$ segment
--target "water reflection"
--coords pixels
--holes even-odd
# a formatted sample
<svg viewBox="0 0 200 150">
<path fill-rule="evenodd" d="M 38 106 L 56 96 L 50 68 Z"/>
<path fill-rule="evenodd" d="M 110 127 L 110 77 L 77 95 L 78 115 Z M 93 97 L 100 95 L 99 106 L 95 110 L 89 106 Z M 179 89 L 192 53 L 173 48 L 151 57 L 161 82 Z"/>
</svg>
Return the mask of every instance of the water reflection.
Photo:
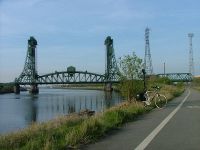
<svg viewBox="0 0 200 150">
<path fill-rule="evenodd" d="M 6 94 L 0 96 L 0 133 L 4 133 L 8 131 L 13 131 L 17 129 L 23 128 L 32 122 L 36 120 L 36 114 L 33 102 L 32 100 L 25 97 L 22 99 L 19 97 L 17 97 L 13 94 Z"/>
<path fill-rule="evenodd" d="M 102 91 L 88 90 L 74 90 L 52 89 L 40 89 L 40 95 L 31 95 L 26 92 L 23 92 L 19 95 L 12 94 L 8 94 L 0 95 L 0 133 L 4 133 L 17 130 L 25 127 L 33 122 L 41 122 L 49 120 L 56 117 L 56 116 L 69 114 L 70 113 L 79 112 L 86 109 L 92 110 L 98 112 L 104 111 L 106 109 L 121 102 L 121 98 L 119 94 L 115 92 L 111 93 Z"/>
</svg>

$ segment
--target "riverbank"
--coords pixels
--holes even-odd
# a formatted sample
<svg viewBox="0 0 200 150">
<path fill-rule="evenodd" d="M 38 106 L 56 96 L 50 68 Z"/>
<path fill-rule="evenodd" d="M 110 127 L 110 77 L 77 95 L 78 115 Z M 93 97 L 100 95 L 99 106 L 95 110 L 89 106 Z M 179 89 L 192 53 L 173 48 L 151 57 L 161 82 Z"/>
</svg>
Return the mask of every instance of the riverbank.
<svg viewBox="0 0 200 150">
<path fill-rule="evenodd" d="M 52 86 L 52 88 L 57 89 L 70 89 L 85 90 L 104 90 L 105 88 L 105 84 L 77 84 L 73 85 L 69 84 L 70 85 L 58 85 Z M 114 91 L 119 92 L 119 89 L 118 89 L 116 84 L 113 84 L 112 87 Z"/>
<path fill-rule="evenodd" d="M 106 112 L 96 114 L 90 118 L 86 115 L 81 116 L 77 114 L 74 114 L 67 116 L 60 117 L 51 121 L 44 123 L 37 124 L 33 124 L 29 127 L 16 133 L 8 134 L 9 135 L 0 136 L 0 149 L 59 149 L 76 148 L 82 145 L 96 141 L 106 135 L 110 133 L 111 130 L 117 129 L 126 122 L 133 121 L 137 116 L 145 113 L 156 107 L 153 105 L 149 107 L 144 107 L 142 103 L 133 101 L 130 103 L 126 102 L 105 111 Z M 184 91 L 183 87 L 168 85 L 162 86 L 161 93 L 166 95 L 168 100 L 170 100 L 176 96 L 178 96 Z"/>
<path fill-rule="evenodd" d="M 56 89 L 67 89 L 82 90 L 99 90 L 103 91 L 105 87 L 104 88 L 104 84 L 91 84 L 93 85 L 89 84 L 78 84 L 74 85 L 56 85 L 51 87 L 47 87 L 45 88 Z M 14 93 L 14 87 L 13 89 L 14 85 L 12 84 L 8 84 L 0 83 L 0 94 L 13 93 Z M 119 91 L 116 85 L 113 85 L 113 90 L 117 92 L 119 92 Z M 22 87 L 20 87 L 20 91 L 26 91 L 28 90 Z"/>
<path fill-rule="evenodd" d="M 12 84 L 8 84 L 0 83 L 0 94 L 13 93 L 14 92 L 13 85 Z"/>
<path fill-rule="evenodd" d="M 6 86 L 1 86 L 0 89 L 0 94 L 14 93 L 14 85 L 4 85 Z M 26 91 L 28 90 L 22 87 L 20 87 L 20 91 Z"/>
</svg>

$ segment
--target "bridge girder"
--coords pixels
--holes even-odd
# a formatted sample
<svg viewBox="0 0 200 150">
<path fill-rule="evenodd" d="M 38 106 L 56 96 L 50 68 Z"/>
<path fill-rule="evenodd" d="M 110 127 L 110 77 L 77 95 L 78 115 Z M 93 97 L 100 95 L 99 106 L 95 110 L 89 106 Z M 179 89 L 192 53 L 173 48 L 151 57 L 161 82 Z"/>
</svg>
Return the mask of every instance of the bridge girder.
<svg viewBox="0 0 200 150">
<path fill-rule="evenodd" d="M 172 82 L 190 82 L 194 79 L 193 78 L 191 73 L 169 73 L 165 74 L 156 74 L 160 77 L 165 77 L 169 78 Z"/>
<path fill-rule="evenodd" d="M 111 36 L 108 36 L 105 40 L 104 44 L 106 47 L 106 60 L 105 65 L 106 63 L 105 70 L 105 76 L 107 81 L 109 81 L 118 80 L 119 78 L 119 70 L 117 64 L 117 62 L 115 56 L 114 48 L 113 39 L 112 40 Z"/>
<path fill-rule="evenodd" d="M 38 84 L 64 84 L 81 83 L 103 83 L 105 79 L 105 76 L 103 75 L 98 74 L 94 73 L 80 71 L 76 71 L 72 73 L 73 72 L 62 71 L 64 72 L 57 72 L 40 76 L 38 78 Z"/>
<path fill-rule="evenodd" d="M 61 72 L 56 72 L 43 75 L 37 77 L 36 83 L 39 84 L 87 84 L 104 83 L 110 82 L 114 83 L 119 81 L 107 81 L 105 77 L 105 75 L 98 74 L 85 71 L 79 71 L 71 72 L 63 71 Z M 25 82 L 27 81 L 19 83 L 19 84 L 24 85 L 30 85 L 30 82 Z"/>
<path fill-rule="evenodd" d="M 64 71 L 51 73 L 44 75 L 38 75 L 36 65 L 36 50 L 37 42 L 35 38 L 34 37 L 30 37 L 28 41 L 28 47 L 26 59 L 24 69 L 18 78 L 15 79 L 15 85 L 29 85 L 36 86 L 39 84 L 69 84 L 98 83 L 111 83 L 118 82 L 118 80 L 117 76 L 118 70 L 116 61 L 114 53 L 113 42 L 113 41 L 110 36 L 108 36 L 105 41 L 107 56 L 107 66 L 105 74 L 99 74 L 88 72 L 79 71 L 71 72 Z"/>
<path fill-rule="evenodd" d="M 37 79 L 37 75 L 36 58 L 36 51 L 37 41 L 34 37 L 30 37 L 30 39 L 28 41 L 28 45 L 27 54 L 25 62 L 24 68 L 22 72 L 19 77 L 15 79 L 15 83 L 24 82 L 24 81 L 28 82 L 27 81 L 31 83 L 31 84 L 35 84 Z"/>
</svg>

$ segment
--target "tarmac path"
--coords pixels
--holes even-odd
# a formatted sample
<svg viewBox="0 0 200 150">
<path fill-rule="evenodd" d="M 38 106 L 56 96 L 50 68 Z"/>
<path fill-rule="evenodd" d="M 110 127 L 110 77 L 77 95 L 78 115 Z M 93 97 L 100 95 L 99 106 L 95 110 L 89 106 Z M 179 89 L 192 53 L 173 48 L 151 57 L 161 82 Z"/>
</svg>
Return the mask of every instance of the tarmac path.
<svg viewBox="0 0 200 150">
<path fill-rule="evenodd" d="M 96 143 L 88 145 L 83 149 L 88 150 L 135 150 L 133 149 L 140 150 L 188 150 L 200 150 L 200 92 L 192 89 L 187 89 L 181 96 L 168 103 L 166 108 L 160 109 L 155 109 L 149 113 L 139 117 L 136 121 L 130 122 L 126 124 L 119 130 L 113 131 L 113 133 L 107 136 Z"/>
</svg>

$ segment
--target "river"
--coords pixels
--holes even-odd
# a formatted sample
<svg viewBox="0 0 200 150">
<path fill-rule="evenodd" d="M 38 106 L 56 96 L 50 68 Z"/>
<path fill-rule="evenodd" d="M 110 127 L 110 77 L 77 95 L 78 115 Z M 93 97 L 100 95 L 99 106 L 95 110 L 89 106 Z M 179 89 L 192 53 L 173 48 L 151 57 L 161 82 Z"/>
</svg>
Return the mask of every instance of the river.
<svg viewBox="0 0 200 150">
<path fill-rule="evenodd" d="M 40 93 L 37 95 L 32 95 L 27 92 L 21 92 L 20 95 L 10 94 L 6 94 L 0 95 L 0 134 L 8 133 L 14 131 L 24 128 L 31 124 L 33 122 L 42 122 L 47 121 L 61 115 L 66 115 L 70 113 L 77 112 L 77 113 L 81 111 L 86 109 L 93 110 L 97 112 L 100 112 L 123 101 L 119 93 L 115 92 L 110 93 L 98 90 L 81 90 L 59 89 L 50 89 L 40 88 Z"/>
</svg>

